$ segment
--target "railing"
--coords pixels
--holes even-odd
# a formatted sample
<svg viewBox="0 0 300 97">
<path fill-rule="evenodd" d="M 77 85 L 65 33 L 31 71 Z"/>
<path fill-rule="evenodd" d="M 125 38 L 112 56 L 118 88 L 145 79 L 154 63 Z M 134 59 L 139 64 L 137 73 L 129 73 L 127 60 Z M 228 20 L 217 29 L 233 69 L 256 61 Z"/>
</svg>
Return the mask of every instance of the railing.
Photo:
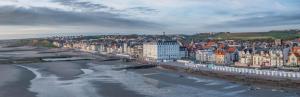
<svg viewBox="0 0 300 97">
<path fill-rule="evenodd" d="M 185 64 L 185 67 L 196 71 L 200 70 L 203 71 L 218 71 L 222 72 L 235 73 L 245 75 L 251 75 L 264 76 L 280 78 L 300 79 L 300 72 L 291 72 L 287 71 L 271 70 L 263 70 L 248 68 L 240 68 L 234 67 L 222 66 L 218 66 L 202 64 Z"/>
</svg>

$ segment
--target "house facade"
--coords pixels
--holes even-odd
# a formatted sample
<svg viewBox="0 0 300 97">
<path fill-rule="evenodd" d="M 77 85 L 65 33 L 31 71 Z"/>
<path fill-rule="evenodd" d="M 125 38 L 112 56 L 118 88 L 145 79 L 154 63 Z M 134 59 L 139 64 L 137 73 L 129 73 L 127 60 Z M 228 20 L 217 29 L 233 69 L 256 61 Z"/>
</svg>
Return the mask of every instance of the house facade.
<svg viewBox="0 0 300 97">
<path fill-rule="evenodd" d="M 284 59 L 283 50 L 281 49 L 272 49 L 274 50 L 270 50 L 270 53 L 269 51 L 271 58 L 271 66 L 274 67 L 282 67 L 284 64 Z"/>
<path fill-rule="evenodd" d="M 228 65 L 234 65 L 235 62 L 238 62 L 239 58 L 239 55 L 237 49 L 234 47 L 229 47 L 226 49 L 225 58 L 225 64 Z"/>
<path fill-rule="evenodd" d="M 239 61 L 235 63 L 236 66 L 240 66 L 245 67 L 251 66 L 253 64 L 252 49 L 243 49 L 245 50 L 238 51 L 239 55 Z"/>
<path fill-rule="evenodd" d="M 219 49 L 215 51 L 215 64 L 220 65 L 224 65 L 225 63 L 225 51 Z"/>
<path fill-rule="evenodd" d="M 300 66 L 300 47 L 294 47 L 290 49 L 292 50 L 291 51 L 288 56 L 288 61 L 286 65 L 289 66 Z"/>
<path fill-rule="evenodd" d="M 181 58 L 180 51 L 180 45 L 176 42 L 178 41 L 157 41 L 155 42 L 144 43 L 143 46 L 143 56 L 145 60 L 161 62 L 166 61 L 173 61 Z"/>
<path fill-rule="evenodd" d="M 215 55 L 214 51 L 209 49 L 204 49 L 206 50 L 197 50 L 196 55 L 196 60 L 201 63 L 215 63 Z"/>
<path fill-rule="evenodd" d="M 300 54 L 296 53 L 291 53 L 288 58 L 287 66 L 300 66 Z"/>
</svg>

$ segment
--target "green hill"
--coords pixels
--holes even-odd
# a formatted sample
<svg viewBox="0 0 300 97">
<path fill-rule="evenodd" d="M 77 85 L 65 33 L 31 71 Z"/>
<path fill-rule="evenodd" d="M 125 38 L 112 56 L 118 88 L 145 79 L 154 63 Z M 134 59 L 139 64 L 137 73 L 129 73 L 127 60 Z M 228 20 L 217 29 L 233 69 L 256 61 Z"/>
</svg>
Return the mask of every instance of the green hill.
<svg viewBox="0 0 300 97">
<path fill-rule="evenodd" d="M 207 38 L 223 40 L 225 39 L 242 40 L 247 40 L 264 39 L 281 39 L 286 40 L 291 39 L 300 38 L 300 31 L 296 30 L 294 31 L 291 30 L 287 31 L 279 31 L 261 32 L 252 32 L 236 33 L 232 33 L 224 32 L 213 34 L 199 34 L 191 36 L 190 38 L 195 40 L 200 39 L 209 39 Z"/>
</svg>

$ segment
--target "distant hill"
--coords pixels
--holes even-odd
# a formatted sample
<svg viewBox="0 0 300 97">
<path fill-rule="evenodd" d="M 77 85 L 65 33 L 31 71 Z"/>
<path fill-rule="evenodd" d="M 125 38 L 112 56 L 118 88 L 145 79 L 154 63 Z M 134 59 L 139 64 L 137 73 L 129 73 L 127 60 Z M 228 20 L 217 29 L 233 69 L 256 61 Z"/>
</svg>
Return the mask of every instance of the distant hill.
<svg viewBox="0 0 300 97">
<path fill-rule="evenodd" d="M 289 30 L 287 31 L 279 31 L 261 32 L 250 32 L 236 33 L 222 32 L 213 34 L 205 33 L 193 35 L 189 38 L 192 39 L 196 40 L 199 39 L 209 39 L 207 38 L 223 40 L 225 39 L 242 40 L 247 40 L 264 39 L 281 39 L 286 40 L 291 39 L 300 38 L 300 31 L 298 30 Z"/>
</svg>

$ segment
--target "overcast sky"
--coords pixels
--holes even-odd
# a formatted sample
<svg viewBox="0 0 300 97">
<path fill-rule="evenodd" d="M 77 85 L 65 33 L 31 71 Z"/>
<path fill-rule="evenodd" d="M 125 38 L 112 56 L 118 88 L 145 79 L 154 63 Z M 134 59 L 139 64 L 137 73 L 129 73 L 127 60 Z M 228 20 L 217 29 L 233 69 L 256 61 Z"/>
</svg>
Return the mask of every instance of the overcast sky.
<svg viewBox="0 0 300 97">
<path fill-rule="evenodd" d="M 161 33 L 161 32 L 186 34 L 200 32 L 215 32 L 219 31 L 242 32 L 264 31 L 282 29 L 295 29 L 300 28 L 300 0 L 0 0 L 0 34 L 10 34 L 18 33 L 22 34 L 31 33 L 42 33 L 65 32 L 87 32 L 126 33 Z"/>
</svg>

